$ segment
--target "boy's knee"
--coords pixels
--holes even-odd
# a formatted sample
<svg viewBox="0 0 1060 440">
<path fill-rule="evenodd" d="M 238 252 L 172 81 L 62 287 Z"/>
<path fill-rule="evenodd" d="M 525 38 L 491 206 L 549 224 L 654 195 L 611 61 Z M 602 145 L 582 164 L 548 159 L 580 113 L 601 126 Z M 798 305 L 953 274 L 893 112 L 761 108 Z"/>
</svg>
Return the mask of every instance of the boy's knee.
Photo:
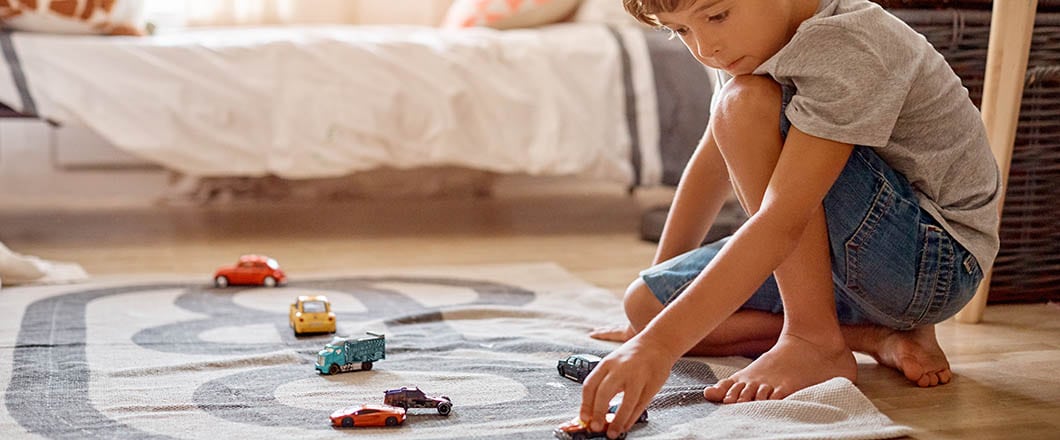
<svg viewBox="0 0 1060 440">
<path fill-rule="evenodd" d="M 639 332 L 663 309 L 663 306 L 642 279 L 638 277 L 628 287 L 625 294 L 623 304 L 627 318 L 634 329 Z"/>
<path fill-rule="evenodd" d="M 780 84 L 766 76 L 756 75 L 742 75 L 733 78 L 724 86 L 720 92 L 718 104 L 714 111 L 715 120 L 723 125 L 729 122 L 738 122 L 758 119 L 762 116 L 779 118 L 779 112 L 783 96 Z"/>
</svg>

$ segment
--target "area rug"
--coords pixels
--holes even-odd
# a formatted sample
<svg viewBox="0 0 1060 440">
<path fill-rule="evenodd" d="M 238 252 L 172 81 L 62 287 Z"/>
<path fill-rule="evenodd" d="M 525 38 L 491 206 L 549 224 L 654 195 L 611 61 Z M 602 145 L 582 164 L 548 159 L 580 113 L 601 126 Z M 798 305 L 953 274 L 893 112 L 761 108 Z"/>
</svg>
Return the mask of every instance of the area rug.
<svg viewBox="0 0 1060 440">
<path fill-rule="evenodd" d="M 0 293 L 0 391 L 0 438 L 157 438 L 190 439 L 289 438 L 542 439 L 552 437 L 551 429 L 577 415 L 581 384 L 559 376 L 556 362 L 575 352 L 604 355 L 617 345 L 587 338 L 589 329 L 621 320 L 620 301 L 615 295 L 577 279 L 554 264 L 422 268 L 310 276 L 291 274 L 289 283 L 279 288 L 213 288 L 207 275 L 187 277 L 166 276 L 105 278 L 79 284 L 14 287 Z M 782 401 L 717 406 L 702 399 L 702 388 L 749 362 L 742 358 L 683 359 L 675 365 L 669 382 L 649 407 L 649 421 L 632 429 L 628 438 L 809 438 L 864 439 L 897 437 L 911 432 L 882 415 L 849 381 L 835 380 L 799 392 Z M 338 318 L 338 334 L 357 336 L 369 331 L 386 334 L 387 356 L 370 370 L 322 376 L 313 367 L 317 352 L 332 338 L 328 335 L 295 337 L 288 324 L 288 304 L 303 293 L 328 295 Z M 404 425 L 388 428 L 331 428 L 329 413 L 354 403 L 382 403 L 383 390 L 416 385 L 429 394 L 449 396 L 454 406 L 448 418 L 428 409 L 410 410 Z"/>
</svg>

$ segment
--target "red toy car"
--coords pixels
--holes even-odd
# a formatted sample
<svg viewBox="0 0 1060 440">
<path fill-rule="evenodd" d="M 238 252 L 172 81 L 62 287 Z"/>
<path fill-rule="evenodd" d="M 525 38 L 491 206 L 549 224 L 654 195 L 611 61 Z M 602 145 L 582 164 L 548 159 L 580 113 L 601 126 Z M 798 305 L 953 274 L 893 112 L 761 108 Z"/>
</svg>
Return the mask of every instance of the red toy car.
<svg viewBox="0 0 1060 440">
<path fill-rule="evenodd" d="M 385 405 L 364 404 L 350 406 L 333 412 L 330 417 L 333 426 L 338 427 L 349 427 L 388 426 L 396 426 L 404 423 L 406 414 L 405 409 Z"/>
<path fill-rule="evenodd" d="M 268 287 L 274 287 L 286 283 L 286 274 L 280 269 L 276 260 L 262 255 L 242 255 L 236 265 L 222 267 L 217 270 L 213 277 L 215 286 L 221 288 L 231 285 L 262 285 Z"/>
</svg>

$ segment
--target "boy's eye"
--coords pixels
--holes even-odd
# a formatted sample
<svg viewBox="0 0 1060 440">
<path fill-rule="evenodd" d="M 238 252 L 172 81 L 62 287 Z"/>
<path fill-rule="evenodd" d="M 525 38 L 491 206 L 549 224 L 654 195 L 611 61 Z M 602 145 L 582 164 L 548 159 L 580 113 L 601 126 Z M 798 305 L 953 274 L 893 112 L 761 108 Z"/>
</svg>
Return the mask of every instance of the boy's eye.
<svg viewBox="0 0 1060 440">
<path fill-rule="evenodd" d="M 669 31 L 669 39 L 679 38 L 683 38 L 687 31 L 683 28 L 679 28 L 675 30 L 675 29 L 668 27 L 665 29 Z"/>
<path fill-rule="evenodd" d="M 724 20 L 728 17 L 729 13 L 729 11 L 725 11 L 716 15 L 708 16 L 708 21 L 713 22 L 719 22 Z"/>
<path fill-rule="evenodd" d="M 687 33 L 687 29 L 683 27 L 667 27 L 666 29 L 671 33 L 671 37 L 674 35 L 684 35 Z"/>
</svg>

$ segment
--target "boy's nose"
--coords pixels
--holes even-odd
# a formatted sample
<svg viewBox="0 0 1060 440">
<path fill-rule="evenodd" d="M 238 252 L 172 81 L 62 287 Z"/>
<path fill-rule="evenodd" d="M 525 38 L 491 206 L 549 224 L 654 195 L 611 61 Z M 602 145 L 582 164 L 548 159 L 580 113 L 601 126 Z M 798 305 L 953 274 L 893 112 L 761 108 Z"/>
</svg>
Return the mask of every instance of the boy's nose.
<svg viewBox="0 0 1060 440">
<path fill-rule="evenodd" d="M 715 45 L 712 45 L 701 42 L 698 46 L 699 52 L 700 57 L 705 58 L 713 58 L 720 52 L 720 48 Z"/>
</svg>

